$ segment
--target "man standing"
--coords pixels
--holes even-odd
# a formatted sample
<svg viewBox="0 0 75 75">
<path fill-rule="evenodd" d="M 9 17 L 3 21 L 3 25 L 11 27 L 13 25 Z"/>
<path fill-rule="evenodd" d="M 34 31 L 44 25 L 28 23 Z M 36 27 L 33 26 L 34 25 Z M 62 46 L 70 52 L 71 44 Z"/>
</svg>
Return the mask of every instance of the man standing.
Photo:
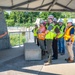
<svg viewBox="0 0 75 75">
<path fill-rule="evenodd" d="M 72 19 L 68 19 L 67 26 L 65 30 L 64 39 L 66 40 L 66 44 L 69 57 L 67 58 L 69 59 L 65 59 L 66 61 L 70 63 L 74 62 L 74 56 L 73 49 L 74 37 L 74 28 Z"/>
<path fill-rule="evenodd" d="M 58 39 L 59 37 L 58 42 L 58 49 L 59 51 L 58 52 L 62 55 L 66 54 L 65 53 L 65 48 L 63 34 L 64 36 L 65 25 L 63 24 L 63 20 L 61 18 L 59 21 L 59 25 L 60 33 Z"/>
<path fill-rule="evenodd" d="M 46 42 L 46 49 L 48 52 L 48 57 L 49 55 L 48 61 L 44 64 L 47 65 L 48 65 L 52 63 L 52 43 L 54 36 L 53 38 L 54 32 L 53 31 L 54 25 L 53 21 L 54 17 L 53 15 L 49 15 L 48 18 L 49 25 L 48 28 L 45 33 L 47 35 L 45 36 Z"/>
<path fill-rule="evenodd" d="M 55 17 L 53 21 L 54 23 L 54 30 L 56 34 L 56 35 L 53 40 L 52 46 L 53 50 L 53 54 L 52 58 L 53 56 L 52 60 L 54 60 L 58 59 L 58 48 L 57 44 L 58 38 L 57 37 L 59 33 L 59 26 L 57 22 L 57 19 Z"/>
</svg>

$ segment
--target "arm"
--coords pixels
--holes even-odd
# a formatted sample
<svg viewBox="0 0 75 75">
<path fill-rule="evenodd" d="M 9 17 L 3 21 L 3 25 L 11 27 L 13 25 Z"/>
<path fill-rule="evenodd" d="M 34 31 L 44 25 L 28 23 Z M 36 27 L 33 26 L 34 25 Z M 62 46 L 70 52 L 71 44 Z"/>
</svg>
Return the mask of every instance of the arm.
<svg viewBox="0 0 75 75">
<path fill-rule="evenodd" d="M 73 35 L 74 37 L 74 28 L 72 28 L 70 32 L 70 37 L 71 35 L 70 40 L 71 42 Z"/>
<path fill-rule="evenodd" d="M 7 33 L 6 31 L 4 34 L 0 35 L 0 38 L 4 37 Z"/>
<path fill-rule="evenodd" d="M 50 26 L 49 25 L 48 30 L 46 30 L 45 34 L 48 34 L 52 28 L 52 26 Z"/>
</svg>

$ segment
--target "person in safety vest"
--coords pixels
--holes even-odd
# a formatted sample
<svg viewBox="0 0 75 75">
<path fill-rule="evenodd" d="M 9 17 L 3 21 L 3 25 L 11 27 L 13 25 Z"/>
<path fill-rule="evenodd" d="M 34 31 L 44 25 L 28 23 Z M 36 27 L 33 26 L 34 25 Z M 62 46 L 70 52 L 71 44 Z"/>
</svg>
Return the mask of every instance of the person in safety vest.
<svg viewBox="0 0 75 75">
<path fill-rule="evenodd" d="M 38 27 L 36 24 L 35 27 L 32 31 L 34 35 L 34 41 L 39 47 L 39 42 L 37 37 Z"/>
<path fill-rule="evenodd" d="M 74 54 L 73 49 L 74 37 L 74 28 L 72 19 L 68 19 L 67 24 L 67 26 L 65 30 L 64 39 L 66 40 L 66 44 L 69 57 L 67 58 L 69 59 L 65 59 L 66 61 L 70 63 L 74 62 Z"/>
<path fill-rule="evenodd" d="M 48 52 L 48 57 L 49 55 L 48 61 L 44 64 L 47 65 L 48 65 L 52 63 L 52 43 L 54 36 L 55 32 L 54 34 L 54 28 L 53 30 L 54 26 L 54 25 L 53 21 L 54 17 L 53 15 L 49 15 L 48 18 L 49 25 L 45 33 L 46 35 L 45 34 L 46 44 L 46 49 Z"/>
<path fill-rule="evenodd" d="M 45 46 L 45 42 L 44 44 L 45 36 L 45 32 L 46 30 L 45 25 L 45 21 L 43 19 L 40 23 L 40 26 L 38 30 L 38 34 L 39 44 L 42 51 L 42 55 L 45 55 L 45 49 L 46 51 Z"/>
<path fill-rule="evenodd" d="M 59 38 L 58 41 L 58 48 L 59 52 L 58 50 L 59 54 L 64 55 L 65 54 L 65 50 L 64 39 L 63 37 L 64 35 L 65 26 L 62 19 L 60 19 L 59 22 L 59 26 L 60 32 L 57 38 Z"/>
<path fill-rule="evenodd" d="M 52 60 L 54 60 L 58 59 L 58 52 L 57 41 L 58 41 L 57 37 L 59 33 L 59 24 L 57 23 L 57 19 L 55 17 L 53 21 L 54 23 L 54 29 L 55 33 L 56 33 L 54 38 L 53 41 L 52 45 L 53 51 L 53 55 L 52 58 L 53 56 Z"/>
</svg>

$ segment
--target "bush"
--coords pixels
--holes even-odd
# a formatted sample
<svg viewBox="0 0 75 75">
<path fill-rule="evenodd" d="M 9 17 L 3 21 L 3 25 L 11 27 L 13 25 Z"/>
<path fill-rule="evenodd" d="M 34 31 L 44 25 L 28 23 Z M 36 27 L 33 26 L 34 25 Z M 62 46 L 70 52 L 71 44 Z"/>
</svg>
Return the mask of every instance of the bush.
<svg viewBox="0 0 75 75">
<path fill-rule="evenodd" d="M 25 43 L 26 39 L 25 41 L 25 35 L 24 37 L 21 33 L 19 38 L 19 34 L 12 34 L 11 32 L 10 37 L 10 42 L 12 46 L 23 45 L 21 44 Z"/>
<path fill-rule="evenodd" d="M 36 26 L 35 25 L 34 23 L 25 23 L 25 25 L 24 26 L 28 28 L 28 27 L 32 26 Z"/>
<path fill-rule="evenodd" d="M 14 20 L 8 20 L 10 19 L 6 20 L 7 27 L 8 26 L 14 26 L 15 24 Z"/>
</svg>

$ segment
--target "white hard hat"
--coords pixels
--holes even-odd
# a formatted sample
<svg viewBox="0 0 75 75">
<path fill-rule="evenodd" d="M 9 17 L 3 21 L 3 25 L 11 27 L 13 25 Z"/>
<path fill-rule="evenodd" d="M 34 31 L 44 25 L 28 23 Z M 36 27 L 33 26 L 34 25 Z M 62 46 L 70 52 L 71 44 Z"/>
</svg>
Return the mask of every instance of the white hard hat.
<svg viewBox="0 0 75 75">
<path fill-rule="evenodd" d="M 57 22 L 63 22 L 63 20 L 61 19 Z"/>
<path fill-rule="evenodd" d="M 55 22 L 57 22 L 57 19 L 55 18 L 52 20 Z"/>
<path fill-rule="evenodd" d="M 54 19 L 54 16 L 53 15 L 49 15 L 48 18 Z"/>
<path fill-rule="evenodd" d="M 70 17 L 67 22 L 72 22 L 73 24 L 73 21 Z"/>
</svg>

